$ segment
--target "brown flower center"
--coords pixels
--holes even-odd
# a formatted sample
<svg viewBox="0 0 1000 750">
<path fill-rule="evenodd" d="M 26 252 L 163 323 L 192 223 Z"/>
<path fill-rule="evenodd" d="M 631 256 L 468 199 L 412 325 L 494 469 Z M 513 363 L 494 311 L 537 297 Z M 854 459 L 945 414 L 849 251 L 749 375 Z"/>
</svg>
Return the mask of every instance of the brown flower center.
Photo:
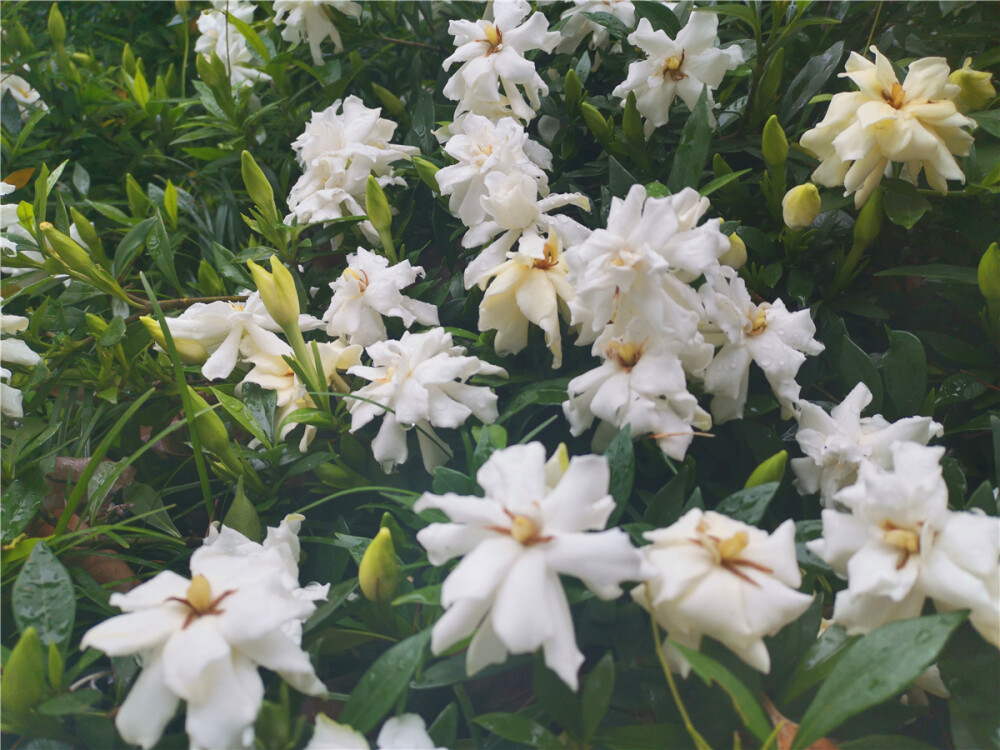
<svg viewBox="0 0 1000 750">
<path fill-rule="evenodd" d="M 688 75 L 681 70 L 685 59 L 685 51 L 682 50 L 680 57 L 675 56 L 671 56 L 666 59 L 661 74 L 665 78 L 669 76 L 675 82 L 680 81 L 686 78 Z"/>
<path fill-rule="evenodd" d="M 364 292 L 369 284 L 369 279 L 366 272 L 362 270 L 359 272 L 347 267 L 341 276 L 346 279 L 355 279 L 358 283 L 359 291 Z"/>
<path fill-rule="evenodd" d="M 611 342 L 605 349 L 605 354 L 608 359 L 616 361 L 619 365 L 627 371 L 631 370 L 642 356 L 642 345 L 630 342 L 616 341 Z"/>
<path fill-rule="evenodd" d="M 553 537 L 540 535 L 541 530 L 534 520 L 524 515 L 515 515 L 505 509 L 504 511 L 511 520 L 510 527 L 494 526 L 486 527 L 491 530 L 508 535 L 525 547 L 550 541 Z"/>
<path fill-rule="evenodd" d="M 486 54 L 488 56 L 502 49 L 502 33 L 495 25 L 489 24 L 484 29 L 486 38 L 478 41 L 486 42 L 491 45 Z"/>
<path fill-rule="evenodd" d="M 758 587 L 760 585 L 739 568 L 748 567 L 769 574 L 773 573 L 773 570 L 756 562 L 739 557 L 749 544 L 749 536 L 747 531 L 739 531 L 730 537 L 723 539 L 708 533 L 708 525 L 703 518 L 696 528 L 696 536 L 690 540 L 707 550 L 716 558 L 719 565 L 746 582 Z"/>
<path fill-rule="evenodd" d="M 216 615 L 225 612 L 217 607 L 226 598 L 237 591 L 234 589 L 228 590 L 213 600 L 209 581 L 202 575 L 196 575 L 192 579 L 186 593 L 186 598 L 170 597 L 166 601 L 176 601 L 186 606 L 190 611 L 181 629 L 186 629 L 194 619 L 207 615 Z"/>
<path fill-rule="evenodd" d="M 558 241 L 555 237 L 550 236 L 544 245 L 543 251 L 544 257 L 540 259 L 535 259 L 533 263 L 533 268 L 547 270 L 557 265 L 559 261 L 559 254 Z"/>
</svg>

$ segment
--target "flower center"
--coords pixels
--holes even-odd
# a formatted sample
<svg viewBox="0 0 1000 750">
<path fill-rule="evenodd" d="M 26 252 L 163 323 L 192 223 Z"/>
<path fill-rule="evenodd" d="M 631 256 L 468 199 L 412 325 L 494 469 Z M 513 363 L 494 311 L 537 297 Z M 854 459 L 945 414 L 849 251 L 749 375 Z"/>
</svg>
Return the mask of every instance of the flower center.
<svg viewBox="0 0 1000 750">
<path fill-rule="evenodd" d="M 631 370 L 641 357 L 642 353 L 642 345 L 630 342 L 616 341 L 612 341 L 608 346 L 605 351 L 607 358 L 615 361 L 627 371 Z"/>
<path fill-rule="evenodd" d="M 513 538 L 520 543 L 524 544 L 536 537 L 538 533 L 538 529 L 534 522 L 528 517 L 519 515 L 513 518 L 510 529 L 510 533 Z"/>
<path fill-rule="evenodd" d="M 205 576 L 199 574 L 193 577 L 186 593 L 186 598 L 170 597 L 166 601 L 177 601 L 186 606 L 190 611 L 181 629 L 186 629 L 194 619 L 207 615 L 216 615 L 225 612 L 217 607 L 221 602 L 236 591 L 235 589 L 228 590 L 213 600 L 210 585 Z"/>
<path fill-rule="evenodd" d="M 349 279 L 353 279 L 358 282 L 359 291 L 364 292 L 369 284 L 369 280 L 365 271 L 357 272 L 350 268 L 346 268 L 342 275 L 342 278 Z"/>
<path fill-rule="evenodd" d="M 550 236 L 545 243 L 543 249 L 544 257 L 540 259 L 535 259 L 533 263 L 534 268 L 545 270 L 549 269 L 557 265 L 559 261 L 559 254 L 558 241 L 556 237 Z"/>
<path fill-rule="evenodd" d="M 749 325 L 744 330 L 749 336 L 757 336 L 764 332 L 767 326 L 766 319 L 766 315 L 769 305 L 763 303 L 757 309 L 752 319 L 748 315 Z"/>
<path fill-rule="evenodd" d="M 897 110 L 901 108 L 905 97 L 905 92 L 900 83 L 894 81 L 890 92 L 883 91 L 882 96 L 885 102 Z"/>
<path fill-rule="evenodd" d="M 685 59 L 685 52 L 683 49 L 679 58 L 673 55 L 667 58 L 664 63 L 661 75 L 665 78 L 669 76 L 674 81 L 680 81 L 688 77 L 681 69 Z"/>
<path fill-rule="evenodd" d="M 486 54 L 488 56 L 502 49 L 502 32 L 495 26 L 489 23 L 484 30 L 486 38 L 478 41 L 484 41 L 491 45 Z"/>
<path fill-rule="evenodd" d="M 883 539 L 887 544 L 896 547 L 900 550 L 900 558 L 895 569 L 899 570 L 905 566 L 910 556 L 920 552 L 920 538 L 919 531 L 898 527 L 888 520 L 882 523 Z"/>
<path fill-rule="evenodd" d="M 695 529 L 696 535 L 691 541 L 707 550 L 717 560 L 717 564 L 724 568 L 746 582 L 756 586 L 760 585 L 740 569 L 744 567 L 748 567 L 770 575 L 774 571 L 756 562 L 739 557 L 749 544 L 749 537 L 748 532 L 742 530 L 725 539 L 709 534 L 707 522 L 703 518 Z"/>
</svg>

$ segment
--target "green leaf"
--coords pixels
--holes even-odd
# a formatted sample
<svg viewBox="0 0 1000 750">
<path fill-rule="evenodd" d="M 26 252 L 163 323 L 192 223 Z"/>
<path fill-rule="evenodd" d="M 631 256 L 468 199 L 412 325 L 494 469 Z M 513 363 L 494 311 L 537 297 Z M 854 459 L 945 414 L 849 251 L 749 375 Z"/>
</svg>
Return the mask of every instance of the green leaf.
<svg viewBox="0 0 1000 750">
<path fill-rule="evenodd" d="M 789 84 L 782 99 L 779 120 L 786 123 L 805 108 L 814 95 L 819 92 L 834 73 L 839 69 L 844 50 L 844 41 L 838 41 L 824 52 L 811 58 L 796 75 Z"/>
<path fill-rule="evenodd" d="M 119 243 L 112 262 L 112 273 L 116 278 L 121 276 L 131 265 L 135 258 L 142 248 L 153 226 L 156 222 L 156 218 L 149 218 L 140 222 L 130 229 Z"/>
<path fill-rule="evenodd" d="M 45 680 L 46 662 L 37 631 L 30 626 L 23 633 L 17 643 L 7 657 L 0 673 L 0 707 L 5 725 L 12 725 L 16 726 L 29 720 L 29 713 L 45 696 L 48 690 Z"/>
<path fill-rule="evenodd" d="M 20 471 L 17 479 L 5 488 L 0 505 L 0 539 L 4 545 L 10 544 L 14 538 L 23 532 L 34 518 L 42 499 L 48 494 L 50 488 L 40 467 L 36 464 L 28 469 Z M 8 460 L 7 454 L 3 460 Z"/>
<path fill-rule="evenodd" d="M 545 713 L 547 718 L 555 722 L 572 737 L 579 741 L 583 740 L 583 723 L 580 698 L 545 664 L 543 653 L 536 653 L 534 659 L 532 689 L 538 703 Z"/>
<path fill-rule="evenodd" d="M 737 491 L 720 502 L 715 511 L 748 524 L 755 525 L 761 521 L 780 484 L 774 481 Z"/>
<path fill-rule="evenodd" d="M 970 624 L 963 624 L 941 653 L 938 662 L 942 679 L 951 695 L 948 705 L 953 746 L 957 748 L 1000 748 L 1000 738 L 998 734 L 997 707 L 1000 703 L 1000 683 L 996 678 L 1000 671 L 1000 652 L 981 638 Z"/>
<path fill-rule="evenodd" d="M 618 433 L 607 447 L 603 454 L 608 461 L 610 472 L 609 490 L 616 503 L 616 508 L 612 513 L 607 525 L 609 529 L 616 525 L 624 512 L 631 493 L 634 480 L 635 468 L 635 457 L 631 437 L 631 426 L 627 423 Z"/>
<path fill-rule="evenodd" d="M 180 538 L 180 534 L 164 507 L 160 492 L 148 485 L 141 483 L 134 483 L 127 486 L 123 492 L 123 501 L 133 506 L 133 512 L 137 515 L 145 515 L 143 520 L 155 527 L 175 537 Z"/>
<path fill-rule="evenodd" d="M 63 565 L 55 556 L 44 541 L 39 541 L 34 547 L 17 578 L 11 595 L 13 613 L 19 631 L 23 633 L 29 628 L 35 628 L 43 645 L 54 644 L 61 645 L 67 642 L 71 634 L 75 617 L 76 599 L 71 578 Z"/>
<path fill-rule="evenodd" d="M 673 194 L 686 187 L 696 188 L 700 181 L 703 167 L 708 156 L 712 138 L 707 100 L 707 88 L 705 86 L 693 111 L 686 122 L 676 149 L 671 171 L 666 184 Z"/>
<path fill-rule="evenodd" d="M 826 678 L 857 640 L 857 637 L 848 637 L 842 626 L 834 625 L 826 630 L 810 647 L 796 668 L 786 687 L 782 702 L 787 703 L 793 701 L 814 685 Z"/>
<path fill-rule="evenodd" d="M 178 292 L 182 292 L 181 285 L 176 270 L 173 249 L 165 226 L 158 212 L 153 218 L 154 222 L 149 233 L 146 237 L 146 246 L 157 267 Z"/>
<path fill-rule="evenodd" d="M 587 739 L 591 738 L 598 728 L 609 706 L 615 682 L 614 660 L 610 652 L 603 657 L 589 674 L 583 679 L 581 701 L 584 734 Z"/>
<path fill-rule="evenodd" d="M 461 495 L 475 495 L 477 486 L 475 480 L 459 471 L 442 466 L 435 467 L 432 488 L 434 493 L 440 495 L 448 493 L 455 493 Z"/>
<path fill-rule="evenodd" d="M 709 686 L 714 682 L 719 684 L 732 700 L 735 709 L 746 727 L 762 742 L 771 734 L 771 725 L 765 713 L 749 689 L 724 666 L 710 657 L 683 646 L 670 639 L 669 644 L 679 652 L 691 665 L 694 672 Z"/>
<path fill-rule="evenodd" d="M 927 363 L 923 345 L 917 337 L 905 331 L 896 331 L 886 328 L 890 345 L 881 362 L 886 391 L 900 418 L 917 414 L 927 391 Z"/>
<path fill-rule="evenodd" d="M 698 12 L 711 12 L 723 16 L 728 16 L 737 18 L 748 24 L 753 31 L 757 26 L 757 19 L 753 10 L 746 6 L 732 3 L 708 7 L 694 9 Z"/>
<path fill-rule="evenodd" d="M 92 705 L 102 698 L 101 691 L 94 689 L 82 689 L 74 692 L 63 693 L 41 703 L 37 708 L 40 713 L 50 716 L 58 716 L 70 714 L 84 713 Z"/>
<path fill-rule="evenodd" d="M 612 196 L 622 198 L 627 194 L 629 190 L 637 181 L 634 176 L 623 167 L 614 156 L 609 156 L 608 160 L 609 178 L 609 188 Z"/>
<path fill-rule="evenodd" d="M 643 521 L 655 527 L 665 527 L 670 525 L 680 518 L 684 505 L 689 475 L 691 471 L 690 463 L 685 463 L 676 475 L 651 498 L 643 517 Z"/>
<path fill-rule="evenodd" d="M 911 266 L 895 267 L 874 273 L 875 277 L 894 276 L 904 276 L 924 278 L 931 280 L 944 282 L 953 281 L 977 286 L 977 273 L 975 268 L 945 264 L 935 263 L 918 266 Z"/>
<path fill-rule="evenodd" d="M 912 186 L 910 190 L 900 189 L 887 189 L 883 198 L 883 206 L 886 216 L 894 223 L 907 229 L 911 229 L 927 211 L 931 209 L 931 203 L 916 192 Z"/>
<path fill-rule="evenodd" d="M 249 45 L 264 62 L 269 62 L 271 58 L 266 46 L 256 31 L 247 23 L 227 11 L 226 15 L 229 20 L 246 40 Z"/>
<path fill-rule="evenodd" d="M 570 378 L 558 378 L 532 383 L 526 386 L 513 397 L 507 405 L 502 415 L 497 419 L 497 424 L 501 424 L 524 409 L 534 404 L 545 405 L 559 405 L 567 399 L 567 385 Z"/>
<path fill-rule="evenodd" d="M 731 183 L 736 181 L 743 175 L 753 171 L 749 169 L 745 169 L 737 172 L 730 172 L 715 178 L 711 180 L 699 189 L 699 193 L 704 197 L 709 195 L 721 188 Z"/>
<path fill-rule="evenodd" d="M 934 661 L 952 633 L 968 616 L 968 612 L 961 611 L 904 620 L 887 624 L 862 637 L 837 664 L 822 685 L 802 719 L 792 750 L 801 750 L 837 728 L 850 717 L 887 700 L 902 691 Z"/>
<path fill-rule="evenodd" d="M 423 661 L 431 633 L 430 629 L 420 632 L 398 643 L 381 655 L 360 680 L 345 704 L 338 720 L 351 726 L 357 731 L 365 734 L 372 730 L 393 707 L 406 689 L 414 673 Z"/>
<path fill-rule="evenodd" d="M 264 444 L 268 446 L 274 444 L 274 418 L 276 407 L 276 391 L 264 389 L 253 383 L 244 383 L 241 392 L 241 400 L 267 438 Z"/>
<path fill-rule="evenodd" d="M 584 12 L 583 15 L 599 25 L 607 29 L 610 35 L 615 41 L 625 45 L 630 31 L 621 20 L 611 13 L 601 12 Z"/>
<path fill-rule="evenodd" d="M 530 718 L 516 714 L 497 712 L 482 715 L 476 718 L 475 722 L 492 733 L 508 741 L 546 750 L 562 750 L 563 746 L 551 732 Z"/>
<path fill-rule="evenodd" d="M 398 606 L 404 604 L 415 603 L 434 606 L 440 606 L 440 598 L 441 584 L 436 584 L 405 593 L 392 600 L 392 606 Z"/>
<path fill-rule="evenodd" d="M 873 397 L 870 409 L 876 412 L 882 411 L 883 395 L 883 388 L 881 379 L 869 356 L 845 335 L 840 343 L 840 352 L 836 362 L 836 368 L 842 384 L 846 390 L 853 389 L 858 382 L 863 382 L 872 393 Z"/>
<path fill-rule="evenodd" d="M 209 388 L 225 410 L 245 429 L 262 443 L 268 449 L 273 447 L 263 426 L 249 407 L 240 400 L 226 394 L 215 387 Z"/>
<path fill-rule="evenodd" d="M 683 727 L 665 723 L 619 726 L 603 730 L 594 737 L 595 745 L 611 748 L 615 750 L 649 750 L 653 748 L 678 748 L 690 746 L 691 738 Z"/>
<path fill-rule="evenodd" d="M 637 19 L 646 18 L 654 30 L 664 30 L 671 39 L 675 39 L 680 29 L 680 24 L 675 14 L 666 6 L 660 3 L 647 0 L 643 0 L 634 3 L 635 12 Z"/>
<path fill-rule="evenodd" d="M 889 747 L 893 750 L 935 750 L 936 747 L 904 735 L 871 735 L 863 738 L 840 743 L 838 747 L 842 750 L 885 750 Z"/>
<path fill-rule="evenodd" d="M 105 348 L 113 346 L 119 342 L 125 333 L 125 323 L 123 318 L 119 315 L 115 315 L 110 322 L 105 330 L 96 340 L 98 345 Z"/>
</svg>

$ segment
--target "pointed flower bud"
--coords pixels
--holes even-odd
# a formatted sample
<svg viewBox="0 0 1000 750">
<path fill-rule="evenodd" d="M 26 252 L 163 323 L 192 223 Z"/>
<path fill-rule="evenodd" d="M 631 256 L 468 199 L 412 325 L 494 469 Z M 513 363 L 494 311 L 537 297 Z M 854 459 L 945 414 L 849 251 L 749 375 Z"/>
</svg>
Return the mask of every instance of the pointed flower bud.
<svg viewBox="0 0 1000 750">
<path fill-rule="evenodd" d="M 66 28 L 64 19 L 55 2 L 51 7 L 48 19 L 48 32 L 53 44 L 57 47 L 63 47 L 66 37 Z"/>
<path fill-rule="evenodd" d="M 979 288 L 987 302 L 989 314 L 995 326 L 1000 327 L 1000 246 L 994 242 L 988 248 L 979 263 L 977 277 Z"/>
<path fill-rule="evenodd" d="M 242 176 L 248 193 L 263 216 L 272 223 L 276 223 L 279 219 L 274 200 L 273 188 L 251 154 L 244 149 L 241 159 L 241 166 Z"/>
<path fill-rule="evenodd" d="M 384 192 L 377 180 L 372 174 L 367 177 L 365 206 L 368 218 L 378 233 L 384 247 L 390 252 L 393 246 L 391 232 L 391 210 Z"/>
<path fill-rule="evenodd" d="M 787 451 L 783 450 L 764 461 L 751 473 L 744 486 L 746 488 L 754 487 L 771 482 L 780 482 L 784 475 L 788 459 L 788 455 Z"/>
<path fill-rule="evenodd" d="M 415 156 L 410 158 L 421 180 L 436 194 L 440 194 L 440 188 L 437 182 L 436 175 L 440 168 L 435 165 L 426 159 Z"/>
<path fill-rule="evenodd" d="M 728 236 L 729 242 L 729 249 L 722 254 L 719 258 L 719 263 L 738 270 L 744 266 L 747 260 L 747 251 L 745 243 L 739 235 L 734 232 Z"/>
<path fill-rule="evenodd" d="M 799 230 L 809 227 L 820 213 L 821 209 L 821 199 L 817 187 L 811 183 L 806 183 L 792 188 L 785 195 L 782 201 L 783 220 L 790 229 Z"/>
<path fill-rule="evenodd" d="M 43 233 L 52 255 L 56 256 L 67 268 L 89 278 L 96 274 L 96 267 L 85 250 L 70 237 L 57 230 L 50 222 L 42 222 L 39 226 Z"/>
<path fill-rule="evenodd" d="M 276 255 L 271 255 L 271 270 L 270 274 L 252 260 L 247 262 L 262 300 L 268 312 L 276 323 L 283 329 L 297 326 L 300 312 L 299 301 L 293 277 L 289 270 L 285 268 Z"/>
<path fill-rule="evenodd" d="M 776 115 L 772 115 L 765 124 L 762 137 L 762 149 L 765 162 L 772 168 L 779 169 L 783 167 L 787 159 L 788 151 L 788 142 L 784 132 L 779 123 Z"/>
<path fill-rule="evenodd" d="M 390 529 L 384 526 L 379 531 L 363 555 L 359 568 L 359 581 L 364 596 L 370 601 L 379 603 L 388 601 L 394 592 L 399 579 L 399 569 Z"/>
<path fill-rule="evenodd" d="M 991 74 L 987 71 L 978 71 L 971 68 L 971 58 L 966 58 L 962 68 L 951 73 L 948 78 L 948 83 L 959 86 L 960 90 L 954 100 L 958 110 L 963 113 L 981 110 L 997 96 L 996 91 L 991 82 Z"/>
<path fill-rule="evenodd" d="M 575 115 L 579 111 L 582 100 L 583 90 L 582 82 L 575 70 L 571 68 L 567 74 L 564 85 L 564 100 L 566 105 L 567 113 L 571 116 Z"/>
<path fill-rule="evenodd" d="M 856 244 L 867 247 L 877 238 L 882 224 L 882 193 L 880 189 L 876 189 L 862 208 L 855 224 L 853 236 Z"/>
<path fill-rule="evenodd" d="M 204 364 L 208 358 L 208 352 L 199 342 L 189 339 L 173 336 L 173 342 L 179 357 L 183 363 L 199 365 Z M 151 316 L 141 316 L 140 320 L 157 345 L 163 350 L 167 350 L 166 341 L 159 323 Z"/>
<path fill-rule="evenodd" d="M 188 389 L 194 413 L 194 425 L 203 447 L 222 459 L 226 465 L 230 467 L 230 460 L 234 464 L 238 464 L 231 445 L 228 431 L 223 422 L 202 396 L 192 389 Z"/>
</svg>

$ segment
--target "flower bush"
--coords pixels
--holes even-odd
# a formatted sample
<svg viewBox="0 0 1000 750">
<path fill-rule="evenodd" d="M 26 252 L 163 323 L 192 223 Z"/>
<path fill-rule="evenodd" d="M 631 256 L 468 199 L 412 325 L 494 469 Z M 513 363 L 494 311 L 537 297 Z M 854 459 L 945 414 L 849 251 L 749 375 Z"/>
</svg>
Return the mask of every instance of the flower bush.
<svg viewBox="0 0 1000 750">
<path fill-rule="evenodd" d="M 0 725 L 5 745 L 28 748 L 624 748 L 992 747 L 1000 701 L 1000 257 L 995 223 L 1000 170 L 995 4 L 602 2 L 393 3 L 334 0 L 3 4 L 0 62 L 0 287 L 2 654 Z"/>
</svg>

